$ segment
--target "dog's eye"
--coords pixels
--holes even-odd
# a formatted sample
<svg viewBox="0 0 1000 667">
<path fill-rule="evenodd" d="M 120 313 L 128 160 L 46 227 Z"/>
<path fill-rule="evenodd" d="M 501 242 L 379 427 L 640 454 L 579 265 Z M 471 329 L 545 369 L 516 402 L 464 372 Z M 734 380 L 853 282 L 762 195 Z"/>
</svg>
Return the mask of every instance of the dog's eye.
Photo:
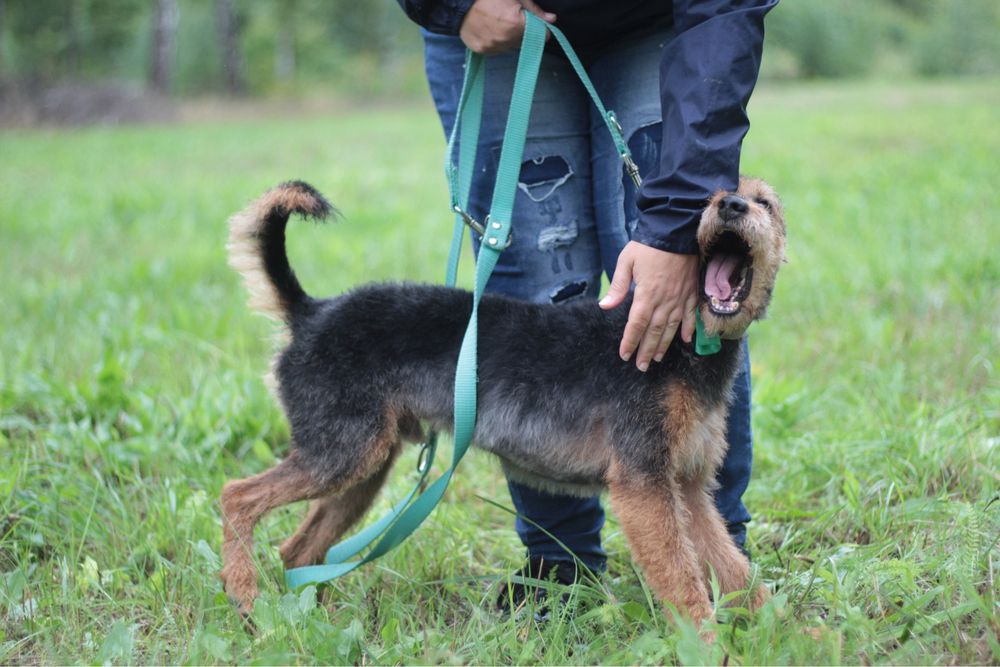
<svg viewBox="0 0 1000 667">
<path fill-rule="evenodd" d="M 772 209 L 771 203 L 766 200 L 761 198 L 755 198 L 755 202 L 760 205 L 764 207 L 769 213 Z"/>
</svg>

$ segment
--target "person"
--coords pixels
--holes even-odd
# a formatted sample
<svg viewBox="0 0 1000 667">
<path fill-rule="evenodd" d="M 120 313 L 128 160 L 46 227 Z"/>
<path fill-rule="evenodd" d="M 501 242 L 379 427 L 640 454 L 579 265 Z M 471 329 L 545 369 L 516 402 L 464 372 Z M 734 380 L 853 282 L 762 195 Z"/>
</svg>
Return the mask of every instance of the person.
<svg viewBox="0 0 1000 667">
<path fill-rule="evenodd" d="M 547 44 L 535 94 L 513 216 L 513 243 L 501 256 L 486 290 L 535 302 L 558 303 L 598 297 L 603 271 L 612 281 L 601 308 L 619 306 L 634 284 L 634 298 L 618 353 L 643 371 L 661 359 L 677 335 L 685 343 L 692 342 L 699 292 L 699 265 L 695 235 L 701 210 L 714 191 L 737 189 L 741 143 L 750 125 L 745 111 L 759 72 L 764 36 L 764 17 L 778 0 L 538 0 L 397 0 L 410 18 L 423 27 L 426 78 L 446 135 L 451 131 L 462 86 L 465 47 L 487 56 L 484 109 L 468 210 L 479 221 L 488 213 L 526 10 L 561 28 L 578 53 L 606 107 L 615 111 L 644 181 L 637 193 L 598 112 L 553 39 Z M 571 583 L 578 577 L 576 562 L 596 572 L 607 567 L 600 536 L 605 514 L 597 497 L 581 498 L 544 492 L 507 480 L 518 517 L 514 526 L 529 555 L 523 574 Z M 744 366 L 736 381 L 727 429 L 728 453 L 719 472 L 715 500 L 735 542 L 744 549 L 749 514 L 741 499 L 750 478 L 752 455 L 749 356 L 744 353 Z M 516 605 L 527 593 L 516 585 L 512 598 Z M 505 592 L 498 603 L 503 607 L 512 599 Z"/>
</svg>

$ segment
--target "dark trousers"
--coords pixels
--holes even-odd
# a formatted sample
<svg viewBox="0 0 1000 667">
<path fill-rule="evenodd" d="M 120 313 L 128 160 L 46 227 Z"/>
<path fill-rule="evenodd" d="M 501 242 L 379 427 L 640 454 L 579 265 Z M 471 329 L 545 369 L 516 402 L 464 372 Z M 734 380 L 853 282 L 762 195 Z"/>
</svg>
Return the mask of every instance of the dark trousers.
<svg viewBox="0 0 1000 667">
<path fill-rule="evenodd" d="M 603 274 L 609 277 L 638 220 L 634 186 L 624 171 L 606 128 L 568 62 L 556 55 L 545 53 L 537 86 L 513 217 L 513 244 L 503 254 L 486 290 L 534 302 L 558 303 L 598 297 Z M 658 71 L 661 47 L 669 32 L 623 40 L 586 56 L 588 71 L 607 108 L 615 110 L 634 157 L 643 175 L 658 164 L 661 120 Z M 508 480 L 511 497 L 519 514 L 515 527 L 529 554 L 552 560 L 572 559 L 559 541 L 587 566 L 603 570 L 606 557 L 599 538 L 605 515 L 598 499 L 549 494 Z M 727 433 L 729 449 L 718 475 L 717 505 L 736 542 L 742 547 L 749 515 L 741 499 L 750 478 L 752 453 L 749 358 L 745 353 L 743 370 L 736 380 Z M 480 221 L 488 214 L 517 57 L 515 53 L 488 58 L 484 112 L 469 205 L 470 212 Z M 458 38 L 425 33 L 425 64 L 431 92 L 446 133 L 451 131 L 461 90 L 465 47 Z"/>
</svg>

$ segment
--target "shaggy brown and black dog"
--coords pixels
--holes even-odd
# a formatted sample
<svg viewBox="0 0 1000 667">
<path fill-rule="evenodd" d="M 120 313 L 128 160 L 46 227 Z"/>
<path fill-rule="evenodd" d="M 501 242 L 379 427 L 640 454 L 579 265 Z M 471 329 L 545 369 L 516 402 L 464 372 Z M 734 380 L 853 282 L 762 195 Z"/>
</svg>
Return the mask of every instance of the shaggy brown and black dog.
<svg viewBox="0 0 1000 667">
<path fill-rule="evenodd" d="M 729 391 L 740 361 L 740 340 L 750 322 L 764 315 L 784 253 L 785 229 L 781 205 L 773 190 L 761 180 L 742 179 L 737 193 L 716 193 L 699 222 L 703 301 L 699 308 L 707 332 L 722 334 L 722 351 L 701 357 L 677 335 L 663 360 L 642 373 L 617 355 L 631 301 L 605 313 L 594 302 L 542 306 L 489 295 L 483 297 L 479 318 L 479 412 L 474 444 L 497 455 L 509 476 L 540 487 L 590 494 L 606 486 L 634 555 L 656 595 L 700 622 L 712 614 L 705 573 L 713 569 L 723 594 L 748 587 L 749 563 L 730 538 L 712 499 L 714 476 L 727 448 L 724 433 Z M 443 430 L 451 427 L 455 365 L 471 310 L 471 293 L 451 288 L 406 284 L 372 284 L 329 299 L 308 297 L 289 266 L 283 238 L 290 213 L 323 219 L 332 208 L 315 189 L 295 181 L 272 190 L 231 220 L 230 261 L 246 278 L 255 306 L 283 320 L 291 340 L 273 361 L 273 378 L 291 427 L 291 452 L 283 462 L 260 475 L 226 484 L 222 494 L 224 532 L 222 580 L 229 595 L 249 614 L 257 593 L 257 573 L 251 558 L 254 525 L 271 509 L 303 499 L 313 502 L 299 530 L 280 547 L 288 568 L 321 562 L 327 548 L 364 515 L 385 479 L 402 441 L 420 439 L 422 422 Z M 767 595 L 761 587 L 752 597 L 752 605 Z"/>
</svg>

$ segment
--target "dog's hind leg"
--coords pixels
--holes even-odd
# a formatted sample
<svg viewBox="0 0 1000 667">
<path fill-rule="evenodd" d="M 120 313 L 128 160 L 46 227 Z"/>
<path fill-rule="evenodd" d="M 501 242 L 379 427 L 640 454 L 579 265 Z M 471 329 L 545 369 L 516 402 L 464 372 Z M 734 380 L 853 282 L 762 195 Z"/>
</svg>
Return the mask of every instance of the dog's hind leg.
<svg viewBox="0 0 1000 667">
<path fill-rule="evenodd" d="M 293 428 L 293 438 L 297 444 L 287 459 L 270 470 L 255 476 L 226 484 L 222 493 L 222 509 L 224 533 L 222 577 L 227 594 L 237 602 L 244 616 L 250 613 L 257 594 L 257 573 L 252 561 L 253 531 L 256 524 L 269 511 L 292 502 L 336 496 L 381 473 L 385 469 L 400 438 L 399 416 L 389 413 L 381 419 L 357 421 L 352 428 Z"/>
<path fill-rule="evenodd" d="M 687 612 L 696 624 L 710 617 L 712 609 L 704 582 L 689 535 L 690 519 L 674 479 L 645 479 L 623 471 L 623 475 L 612 473 L 609 485 L 611 502 L 631 548 L 633 556 L 645 574 L 646 580 L 659 598 L 674 605 L 678 611 Z"/>
<path fill-rule="evenodd" d="M 325 496 L 313 501 L 305 518 L 295 533 L 282 544 L 280 551 L 286 569 L 321 563 L 328 548 L 364 516 L 385 481 L 399 448 L 395 446 L 388 460 L 371 476 L 346 490 L 341 494 Z"/>
<path fill-rule="evenodd" d="M 709 565 L 714 571 L 722 595 L 745 589 L 748 583 L 750 568 L 749 560 L 736 546 L 726 528 L 725 524 L 704 484 L 696 481 L 684 481 L 682 485 L 682 495 L 691 514 L 691 526 L 690 535 L 700 563 L 706 568 L 706 582 L 709 575 L 707 569 Z M 766 587 L 761 586 L 752 596 L 749 603 L 752 609 L 758 606 L 767 598 Z"/>
<path fill-rule="evenodd" d="M 290 456 L 274 468 L 249 478 L 229 482 L 224 486 L 221 499 L 223 527 L 223 568 L 220 574 L 227 594 L 238 603 L 241 613 L 249 614 L 257 594 L 257 572 L 252 561 L 254 527 L 263 516 L 273 509 L 293 502 L 319 497 L 329 490 L 315 475 L 309 466 L 303 465 L 294 452 Z"/>
</svg>

